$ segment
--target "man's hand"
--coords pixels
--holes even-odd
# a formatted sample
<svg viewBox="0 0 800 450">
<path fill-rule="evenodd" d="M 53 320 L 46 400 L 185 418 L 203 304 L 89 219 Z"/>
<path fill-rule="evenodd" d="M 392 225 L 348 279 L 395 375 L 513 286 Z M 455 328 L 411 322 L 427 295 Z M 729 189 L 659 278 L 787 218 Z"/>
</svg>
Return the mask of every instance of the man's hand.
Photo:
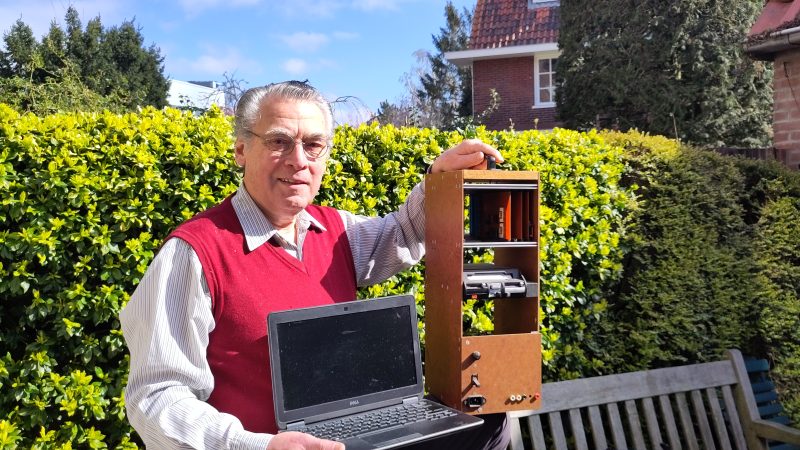
<svg viewBox="0 0 800 450">
<path fill-rule="evenodd" d="M 274 436 L 269 442 L 267 450 L 345 450 L 344 444 L 337 442 L 319 439 L 307 434 L 296 432 L 285 432 Z"/>
<path fill-rule="evenodd" d="M 504 161 L 499 151 L 491 146 L 476 139 L 470 139 L 462 142 L 458 145 L 444 152 L 436 159 L 431 167 L 431 173 L 469 169 L 478 170 L 485 170 L 487 166 L 485 155 L 493 155 L 498 163 Z"/>
</svg>

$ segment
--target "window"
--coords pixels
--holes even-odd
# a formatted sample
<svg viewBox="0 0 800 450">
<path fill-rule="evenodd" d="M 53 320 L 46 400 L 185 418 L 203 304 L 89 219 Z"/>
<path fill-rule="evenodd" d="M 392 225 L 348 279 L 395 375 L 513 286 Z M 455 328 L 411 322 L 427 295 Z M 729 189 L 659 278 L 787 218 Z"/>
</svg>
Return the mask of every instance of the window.
<svg viewBox="0 0 800 450">
<path fill-rule="evenodd" d="M 528 9 L 534 9 L 542 7 L 559 6 L 560 2 L 559 0 L 528 0 Z"/>
<path fill-rule="evenodd" d="M 557 68 L 557 62 L 558 58 L 535 58 L 535 89 L 536 91 L 534 107 L 551 107 L 555 106 L 555 76 Z"/>
</svg>

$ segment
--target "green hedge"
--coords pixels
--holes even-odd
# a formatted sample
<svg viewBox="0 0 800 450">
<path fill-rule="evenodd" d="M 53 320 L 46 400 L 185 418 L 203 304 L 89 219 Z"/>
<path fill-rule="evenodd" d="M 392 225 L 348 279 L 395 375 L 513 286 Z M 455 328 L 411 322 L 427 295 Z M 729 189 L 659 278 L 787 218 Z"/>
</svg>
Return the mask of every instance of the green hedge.
<svg viewBox="0 0 800 450">
<path fill-rule="evenodd" d="M 173 110 L 146 109 L 137 114 L 63 114 L 45 117 L 23 116 L 0 104 L 0 297 L 0 426 L 0 448 L 134 448 L 139 441 L 124 416 L 124 390 L 129 362 L 117 318 L 164 237 L 181 222 L 220 201 L 238 187 L 238 174 L 233 170 L 231 124 L 217 109 L 199 118 Z M 488 132 L 479 129 L 470 133 L 502 150 L 509 168 L 542 171 L 542 292 L 545 375 L 546 379 L 573 378 L 599 369 L 601 361 L 585 356 L 586 341 L 606 307 L 600 288 L 620 273 L 623 253 L 620 245 L 626 212 L 635 205 L 631 187 L 619 187 L 624 168 L 622 149 L 606 144 L 601 136 L 560 130 L 553 133 Z M 395 210 L 419 180 L 428 164 L 443 150 L 463 140 L 462 134 L 423 129 L 363 127 L 339 129 L 318 202 L 370 216 Z M 382 284 L 358 291 L 361 298 L 414 291 L 424 318 L 423 264 Z M 469 305 L 465 314 L 466 331 L 490 331 L 491 302 Z M 470 258 L 490 261 L 491 252 L 474 252 Z"/>
<path fill-rule="evenodd" d="M 792 172 L 776 161 L 761 161 L 724 157 L 712 152 L 683 147 L 673 140 L 632 133 L 606 133 L 607 142 L 625 147 L 628 167 L 623 183 L 641 185 L 638 207 L 632 211 L 623 246 L 627 252 L 624 263 L 624 276 L 604 288 L 610 306 L 589 346 L 588 355 L 605 362 L 599 373 L 615 373 L 718 360 L 725 348 L 739 348 L 746 354 L 769 359 L 780 397 L 793 423 L 800 426 L 800 210 L 800 173 Z"/>
</svg>

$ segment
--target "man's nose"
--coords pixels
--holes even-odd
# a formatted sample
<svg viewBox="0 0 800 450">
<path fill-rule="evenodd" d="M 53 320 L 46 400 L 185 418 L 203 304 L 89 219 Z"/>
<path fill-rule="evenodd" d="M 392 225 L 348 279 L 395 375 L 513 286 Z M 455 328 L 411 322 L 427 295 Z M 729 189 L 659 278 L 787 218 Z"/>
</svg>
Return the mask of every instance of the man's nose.
<svg viewBox="0 0 800 450">
<path fill-rule="evenodd" d="M 309 165 L 309 161 L 307 156 L 305 153 L 302 142 L 296 142 L 293 150 L 290 154 L 286 156 L 286 163 L 299 169 L 302 169 Z"/>
</svg>

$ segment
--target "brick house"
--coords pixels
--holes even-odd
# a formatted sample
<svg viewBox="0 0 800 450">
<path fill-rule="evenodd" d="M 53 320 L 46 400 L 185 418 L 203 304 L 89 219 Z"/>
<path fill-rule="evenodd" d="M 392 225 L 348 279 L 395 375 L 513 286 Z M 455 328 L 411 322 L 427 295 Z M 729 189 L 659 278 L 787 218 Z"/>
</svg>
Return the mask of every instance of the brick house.
<svg viewBox="0 0 800 450">
<path fill-rule="evenodd" d="M 557 45 L 559 1 L 547 0 L 477 0 L 468 50 L 444 53 L 447 60 L 460 67 L 472 66 L 473 76 L 473 109 L 476 115 L 487 109 L 490 103 L 490 88 L 494 88 L 500 97 L 500 108 L 484 121 L 488 129 L 497 130 L 507 129 L 513 121 L 515 130 L 540 129 L 550 129 L 561 125 L 556 118 L 554 77 L 560 52 Z"/>
<path fill-rule="evenodd" d="M 797 169 L 800 162 L 800 0 L 768 0 L 759 18 L 748 33 L 748 40 L 745 46 L 746 51 L 757 58 L 768 61 L 774 61 L 773 96 L 773 122 L 775 157 L 793 169 Z"/>
</svg>

